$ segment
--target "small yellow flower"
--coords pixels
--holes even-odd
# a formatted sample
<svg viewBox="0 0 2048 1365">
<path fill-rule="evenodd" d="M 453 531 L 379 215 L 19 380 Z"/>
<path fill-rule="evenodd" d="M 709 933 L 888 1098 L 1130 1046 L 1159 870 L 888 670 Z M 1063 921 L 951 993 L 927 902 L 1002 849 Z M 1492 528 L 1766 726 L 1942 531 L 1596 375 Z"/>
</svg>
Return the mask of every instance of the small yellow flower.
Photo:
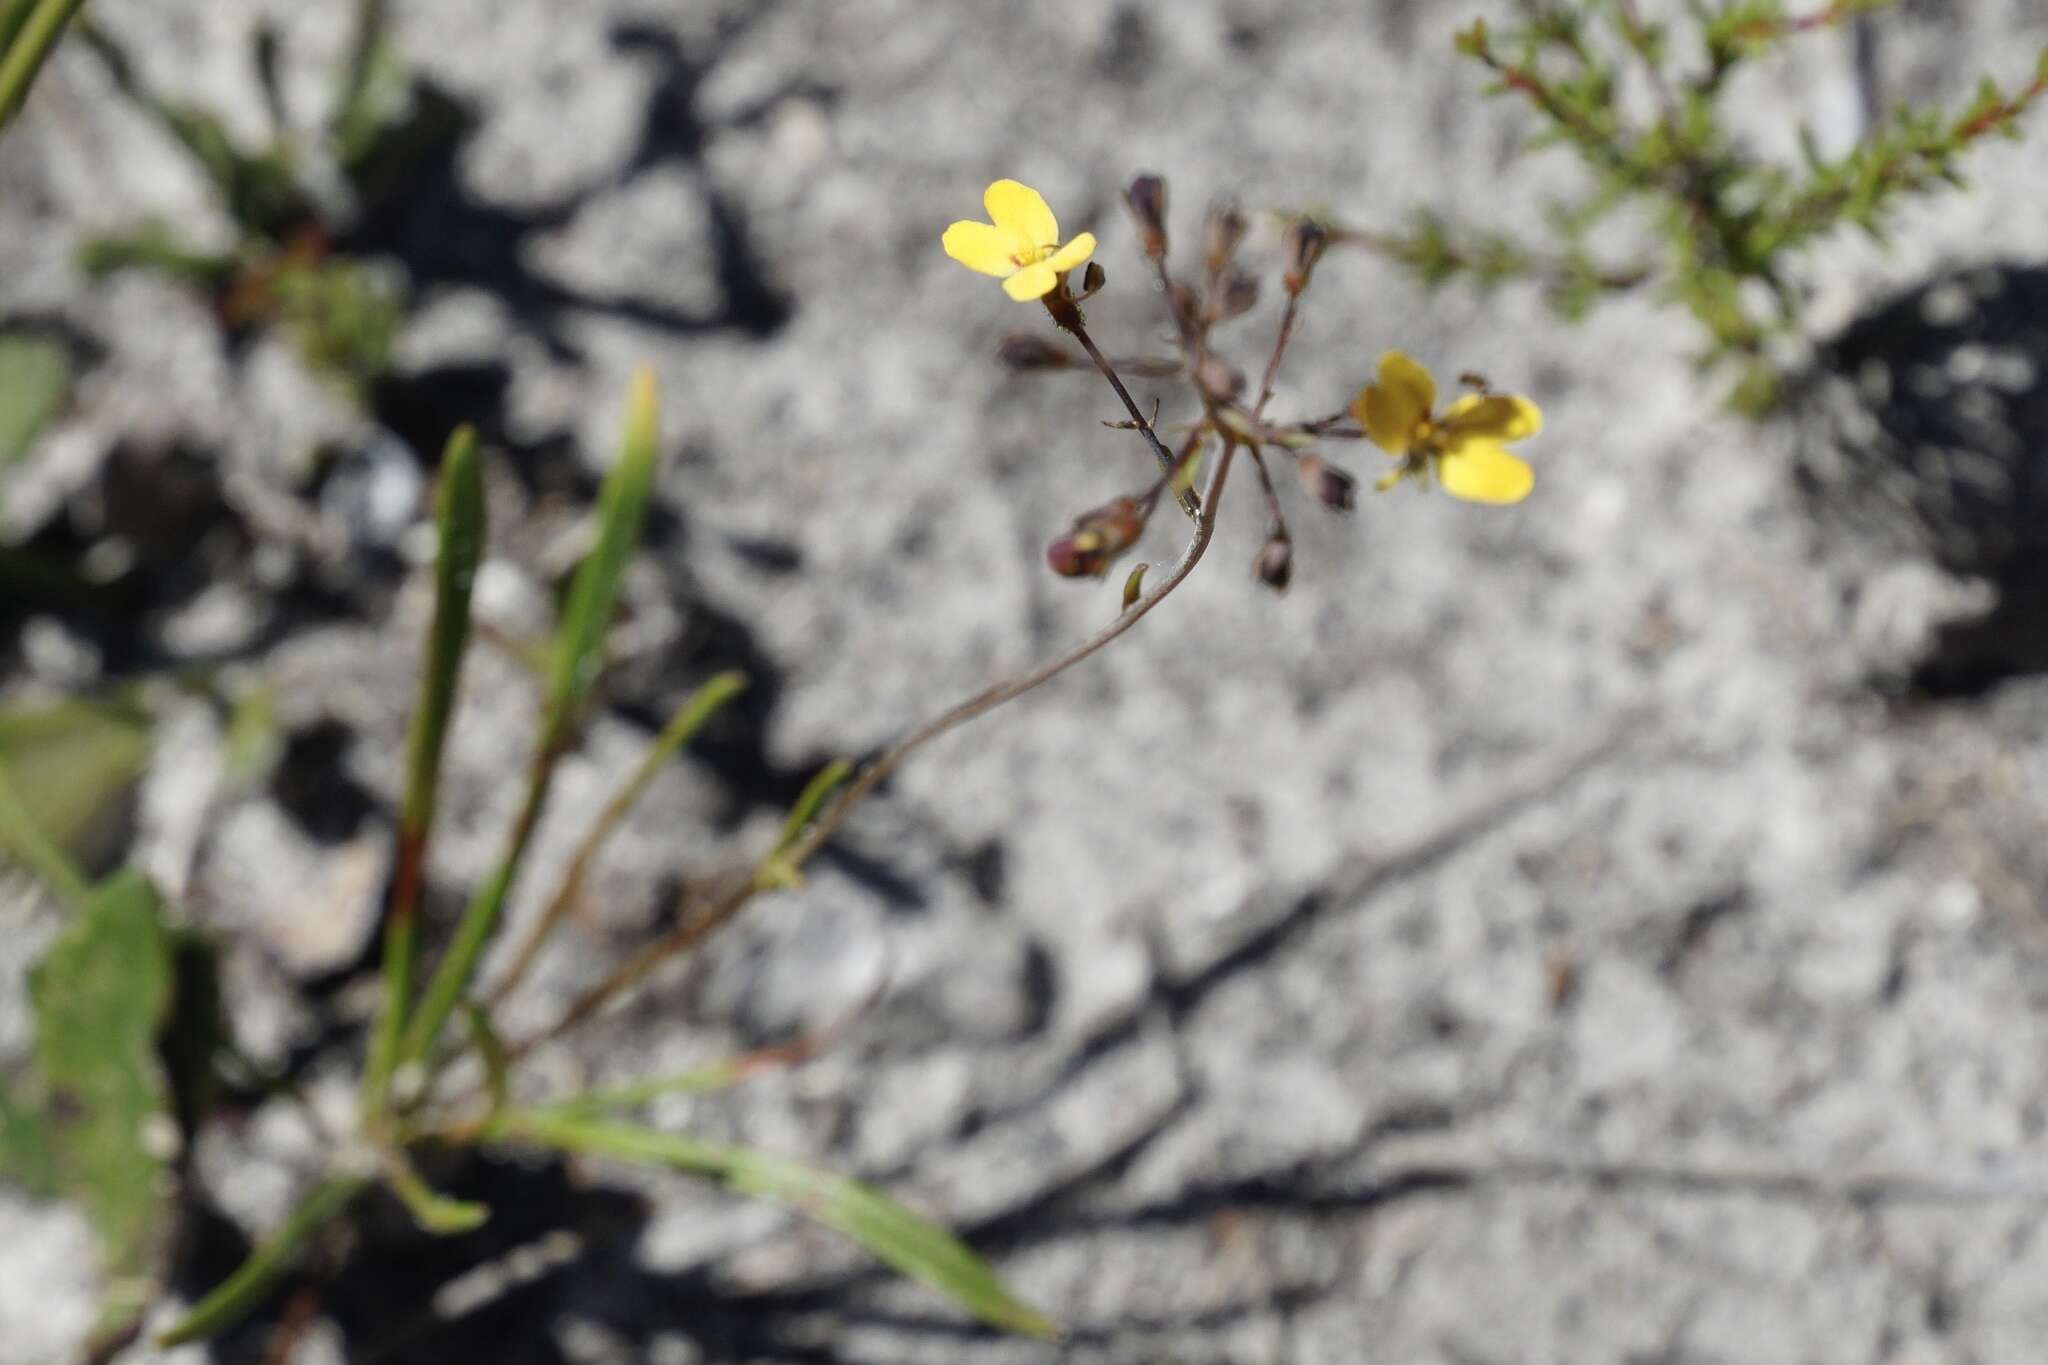
<svg viewBox="0 0 2048 1365">
<path fill-rule="evenodd" d="M 948 256 L 973 270 L 1003 279 L 1005 292 L 1020 303 L 1038 299 L 1055 288 L 1060 275 L 1081 265 L 1091 256 L 1096 244 L 1092 233 L 1083 232 L 1061 247 L 1057 219 L 1038 191 L 1013 180 L 1001 179 L 988 186 L 983 200 L 991 222 L 956 221 L 943 233 L 943 244 Z"/>
<path fill-rule="evenodd" d="M 1446 491 L 1459 498 L 1489 504 L 1514 504 L 1524 499 L 1533 488 L 1534 474 L 1528 465 L 1505 449 L 1505 443 L 1534 436 L 1541 430 L 1542 414 L 1532 401 L 1518 396 L 1474 393 L 1460 396 L 1440 415 L 1435 414 L 1436 386 L 1428 371 L 1404 353 L 1389 350 L 1379 361 L 1378 380 L 1361 391 L 1351 410 L 1374 443 L 1403 463 L 1379 482 L 1382 490 L 1426 469 L 1434 473 Z"/>
</svg>

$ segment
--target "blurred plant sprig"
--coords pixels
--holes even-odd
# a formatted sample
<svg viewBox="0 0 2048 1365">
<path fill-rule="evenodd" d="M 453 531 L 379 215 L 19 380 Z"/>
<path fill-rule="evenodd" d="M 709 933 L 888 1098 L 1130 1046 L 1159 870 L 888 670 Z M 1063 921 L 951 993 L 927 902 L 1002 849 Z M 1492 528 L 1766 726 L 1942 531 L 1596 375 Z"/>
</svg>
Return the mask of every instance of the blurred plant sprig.
<svg viewBox="0 0 2048 1365">
<path fill-rule="evenodd" d="M 1616 294 L 1648 288 L 1690 313 L 1704 336 L 1701 367 L 1733 374 L 1732 406 L 1756 416 L 1773 407 L 1799 349 L 1805 297 L 1795 273 L 1799 257 L 1845 227 L 1883 238 L 1889 216 L 1908 198 L 1963 186 L 1960 161 L 1990 136 L 2019 137 L 2023 118 L 2048 92 L 2048 50 L 2016 86 L 1984 78 L 1972 99 L 1957 111 L 1899 107 L 1847 151 L 1831 156 L 1802 128 L 1798 164 L 1775 164 L 1742 142 L 1729 128 L 1730 78 L 1781 46 L 1889 8 L 1896 0 L 1830 0 L 1798 14 L 1780 0 L 1689 0 L 1681 22 L 1648 19 L 1633 0 L 1518 0 L 1519 25 L 1499 32 L 1478 21 L 1456 36 L 1457 50 L 1492 73 L 1488 94 L 1522 100 L 1539 126 L 1533 145 L 1567 147 L 1585 164 L 1593 183 L 1579 199 L 1551 206 L 1539 239 L 1458 223 L 1425 206 L 1400 229 L 1331 225 L 1333 242 L 1371 249 L 1407 264 L 1432 288 L 1458 280 L 1486 290 L 1514 280 L 1538 283 L 1557 313 L 1571 320 Z M 1625 209 L 1645 210 L 1657 239 L 1636 258 L 1605 262 L 1589 243 L 1594 229 Z M 1624 92 L 1645 83 L 1653 96 L 1647 113 L 1637 111 Z"/>
<path fill-rule="evenodd" d="M 233 226 L 237 240 L 224 251 L 196 247 L 157 221 L 91 241 L 82 248 L 81 265 L 95 279 L 126 270 L 151 271 L 207 293 L 230 335 L 276 326 L 291 335 L 308 364 L 361 398 L 390 365 L 392 349 L 408 300 L 403 273 L 389 261 L 354 258 L 334 248 L 349 215 L 390 190 L 407 162 L 452 132 L 445 110 L 415 98 L 408 74 L 386 41 L 384 0 L 357 0 L 349 55 L 337 73 L 326 119 L 310 139 L 292 134 L 278 86 L 276 31 L 260 26 L 253 39 L 253 63 L 262 81 L 275 131 L 268 142 L 251 150 L 240 145 L 218 118 L 198 106 L 165 98 L 148 87 L 117 40 L 88 19 L 79 25 L 81 42 L 98 56 L 121 95 L 156 122 L 199 168 Z"/>
</svg>

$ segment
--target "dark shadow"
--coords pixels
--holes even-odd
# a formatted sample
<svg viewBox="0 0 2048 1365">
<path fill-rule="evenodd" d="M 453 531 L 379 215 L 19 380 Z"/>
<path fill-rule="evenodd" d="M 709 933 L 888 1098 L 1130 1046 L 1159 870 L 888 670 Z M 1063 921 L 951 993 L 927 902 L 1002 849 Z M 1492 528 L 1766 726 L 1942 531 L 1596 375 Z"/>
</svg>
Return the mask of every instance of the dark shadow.
<svg viewBox="0 0 2048 1365">
<path fill-rule="evenodd" d="M 1987 578 L 1998 592 L 1989 615 L 1942 630 L 1911 676 L 1914 690 L 1929 697 L 1978 695 L 2007 677 L 2048 671 L 2048 269 L 2025 264 L 1993 264 L 1940 275 L 1873 308 L 1820 350 L 1814 370 L 1794 389 L 1793 408 L 1802 428 L 1797 482 L 1810 512 L 1826 528 L 1881 554 L 1919 556 L 1954 574 Z"/>
</svg>

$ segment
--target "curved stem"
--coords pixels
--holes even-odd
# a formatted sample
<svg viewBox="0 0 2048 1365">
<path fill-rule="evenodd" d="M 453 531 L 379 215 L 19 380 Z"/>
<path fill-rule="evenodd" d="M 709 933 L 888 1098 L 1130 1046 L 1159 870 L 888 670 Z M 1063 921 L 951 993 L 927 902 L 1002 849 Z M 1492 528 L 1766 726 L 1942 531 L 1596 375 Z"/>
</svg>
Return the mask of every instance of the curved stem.
<svg viewBox="0 0 2048 1365">
<path fill-rule="evenodd" d="M 993 685 L 932 718 L 868 763 L 781 856 L 791 867 L 799 867 L 816 854 L 871 792 L 914 753 L 951 731 L 1036 688 L 1091 657 L 1132 628 L 1186 580 L 1201 560 L 1213 537 L 1216 513 L 1238 442 L 1226 439 L 1189 541 L 1179 560 L 1161 582 L 1107 625 L 1076 646 L 1026 672 Z M 761 888 L 751 872 L 737 880 L 706 908 L 630 958 L 577 999 L 554 1024 L 508 1048 L 508 1058 L 515 1060 L 577 1026 L 661 963 L 697 945 L 736 915 Z"/>
</svg>

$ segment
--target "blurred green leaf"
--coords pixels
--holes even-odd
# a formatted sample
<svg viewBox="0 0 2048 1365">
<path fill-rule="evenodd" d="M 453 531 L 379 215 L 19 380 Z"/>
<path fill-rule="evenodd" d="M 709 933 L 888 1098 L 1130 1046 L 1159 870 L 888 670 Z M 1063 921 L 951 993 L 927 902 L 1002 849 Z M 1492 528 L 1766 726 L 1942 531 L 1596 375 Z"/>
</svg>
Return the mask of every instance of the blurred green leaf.
<svg viewBox="0 0 2048 1365">
<path fill-rule="evenodd" d="M 658 396 L 652 371 L 644 367 L 633 375 L 621 452 L 600 490 L 597 541 L 575 576 L 557 638 L 555 661 L 548 693 L 543 749 L 563 743 L 593 688 L 602 662 L 602 643 L 611 621 L 622 576 L 641 538 L 658 460 Z"/>
<path fill-rule="evenodd" d="M 1050 1321 L 1009 1292 L 989 1265 L 951 1233 L 860 1182 L 819 1170 L 795 1161 L 735 1147 L 710 1144 L 638 1126 L 539 1111 L 505 1115 L 496 1128 L 499 1135 L 526 1139 L 564 1152 L 664 1166 L 718 1180 L 737 1193 L 778 1203 L 854 1239 L 893 1269 L 940 1290 L 983 1321 L 1004 1329 L 1050 1339 L 1059 1333 Z"/>
<path fill-rule="evenodd" d="M 229 713 L 224 740 L 223 782 L 232 791 L 245 792 L 264 785 L 275 772 L 285 753 L 286 743 L 278 716 L 276 689 L 267 682 L 250 688 L 234 700 Z"/>
<path fill-rule="evenodd" d="M 471 631 L 471 603 L 475 576 L 484 551 L 487 527 L 480 458 L 474 429 L 464 425 L 451 434 L 443 456 L 436 502 L 435 603 L 417 701 L 408 738 L 406 787 L 400 811 L 397 870 L 386 916 L 383 973 L 384 994 L 363 1082 L 362 1101 L 365 1120 L 374 1120 L 383 1110 L 392 1071 L 398 1061 L 412 995 L 417 936 L 416 911 L 424 885 L 425 869 L 446 740 Z"/>
<path fill-rule="evenodd" d="M 0 24 L 4 24 L 6 42 L 0 45 L 0 129 L 4 129 L 18 113 L 40 69 L 83 0 L 34 0 L 0 9 Z"/>
<path fill-rule="evenodd" d="M 393 1153 L 386 1159 L 386 1182 L 410 1213 L 421 1230 L 437 1236 L 455 1235 L 475 1230 L 489 1220 L 490 1210 L 482 1204 L 454 1199 L 433 1190 L 404 1156 Z"/>
<path fill-rule="evenodd" d="M 42 428 L 60 411 L 67 397 L 72 377 L 70 351 L 63 341 L 55 337 L 22 332 L 0 333 L 0 470 L 25 455 Z"/>
<path fill-rule="evenodd" d="M 51 1176 L 58 1192 L 82 1205 L 94 1229 L 104 1271 L 110 1320 L 141 1311 L 152 1291 L 151 1252 L 165 1197 L 164 1169 L 176 1146 L 177 1129 L 167 1110 L 168 1091 L 155 1048 L 172 996 L 173 968 L 157 895 L 144 877 L 124 871 L 94 889 L 79 915 L 30 974 L 29 993 L 36 1028 L 35 1059 L 43 1119 L 51 1139 Z"/>
<path fill-rule="evenodd" d="M 600 493 L 598 542 L 578 570 L 557 638 L 557 650 L 525 799 L 501 861 L 473 895 L 403 1037 L 399 1061 L 423 1060 L 475 975 L 478 960 L 491 937 L 545 803 L 554 770 L 594 685 L 620 581 L 640 538 L 658 459 L 657 393 L 652 371 L 644 366 L 633 374 L 622 450 Z"/>
<path fill-rule="evenodd" d="M 229 1278 L 204 1297 L 184 1318 L 156 1338 L 158 1346 L 169 1347 L 207 1338 L 229 1327 L 260 1306 L 274 1285 L 290 1268 L 304 1243 L 331 1221 L 340 1216 L 368 1186 L 368 1181 L 353 1177 L 335 1177 L 324 1182 L 306 1196 L 271 1237 L 259 1246 Z"/>
<path fill-rule="evenodd" d="M 140 709 L 122 704 L 85 701 L 0 707 L 0 765 L 42 838 L 67 852 L 74 861 L 90 864 L 117 821 L 146 764 L 150 741 L 148 718 Z M 0 825 L 0 851 L 12 846 L 4 825 Z"/>
</svg>

